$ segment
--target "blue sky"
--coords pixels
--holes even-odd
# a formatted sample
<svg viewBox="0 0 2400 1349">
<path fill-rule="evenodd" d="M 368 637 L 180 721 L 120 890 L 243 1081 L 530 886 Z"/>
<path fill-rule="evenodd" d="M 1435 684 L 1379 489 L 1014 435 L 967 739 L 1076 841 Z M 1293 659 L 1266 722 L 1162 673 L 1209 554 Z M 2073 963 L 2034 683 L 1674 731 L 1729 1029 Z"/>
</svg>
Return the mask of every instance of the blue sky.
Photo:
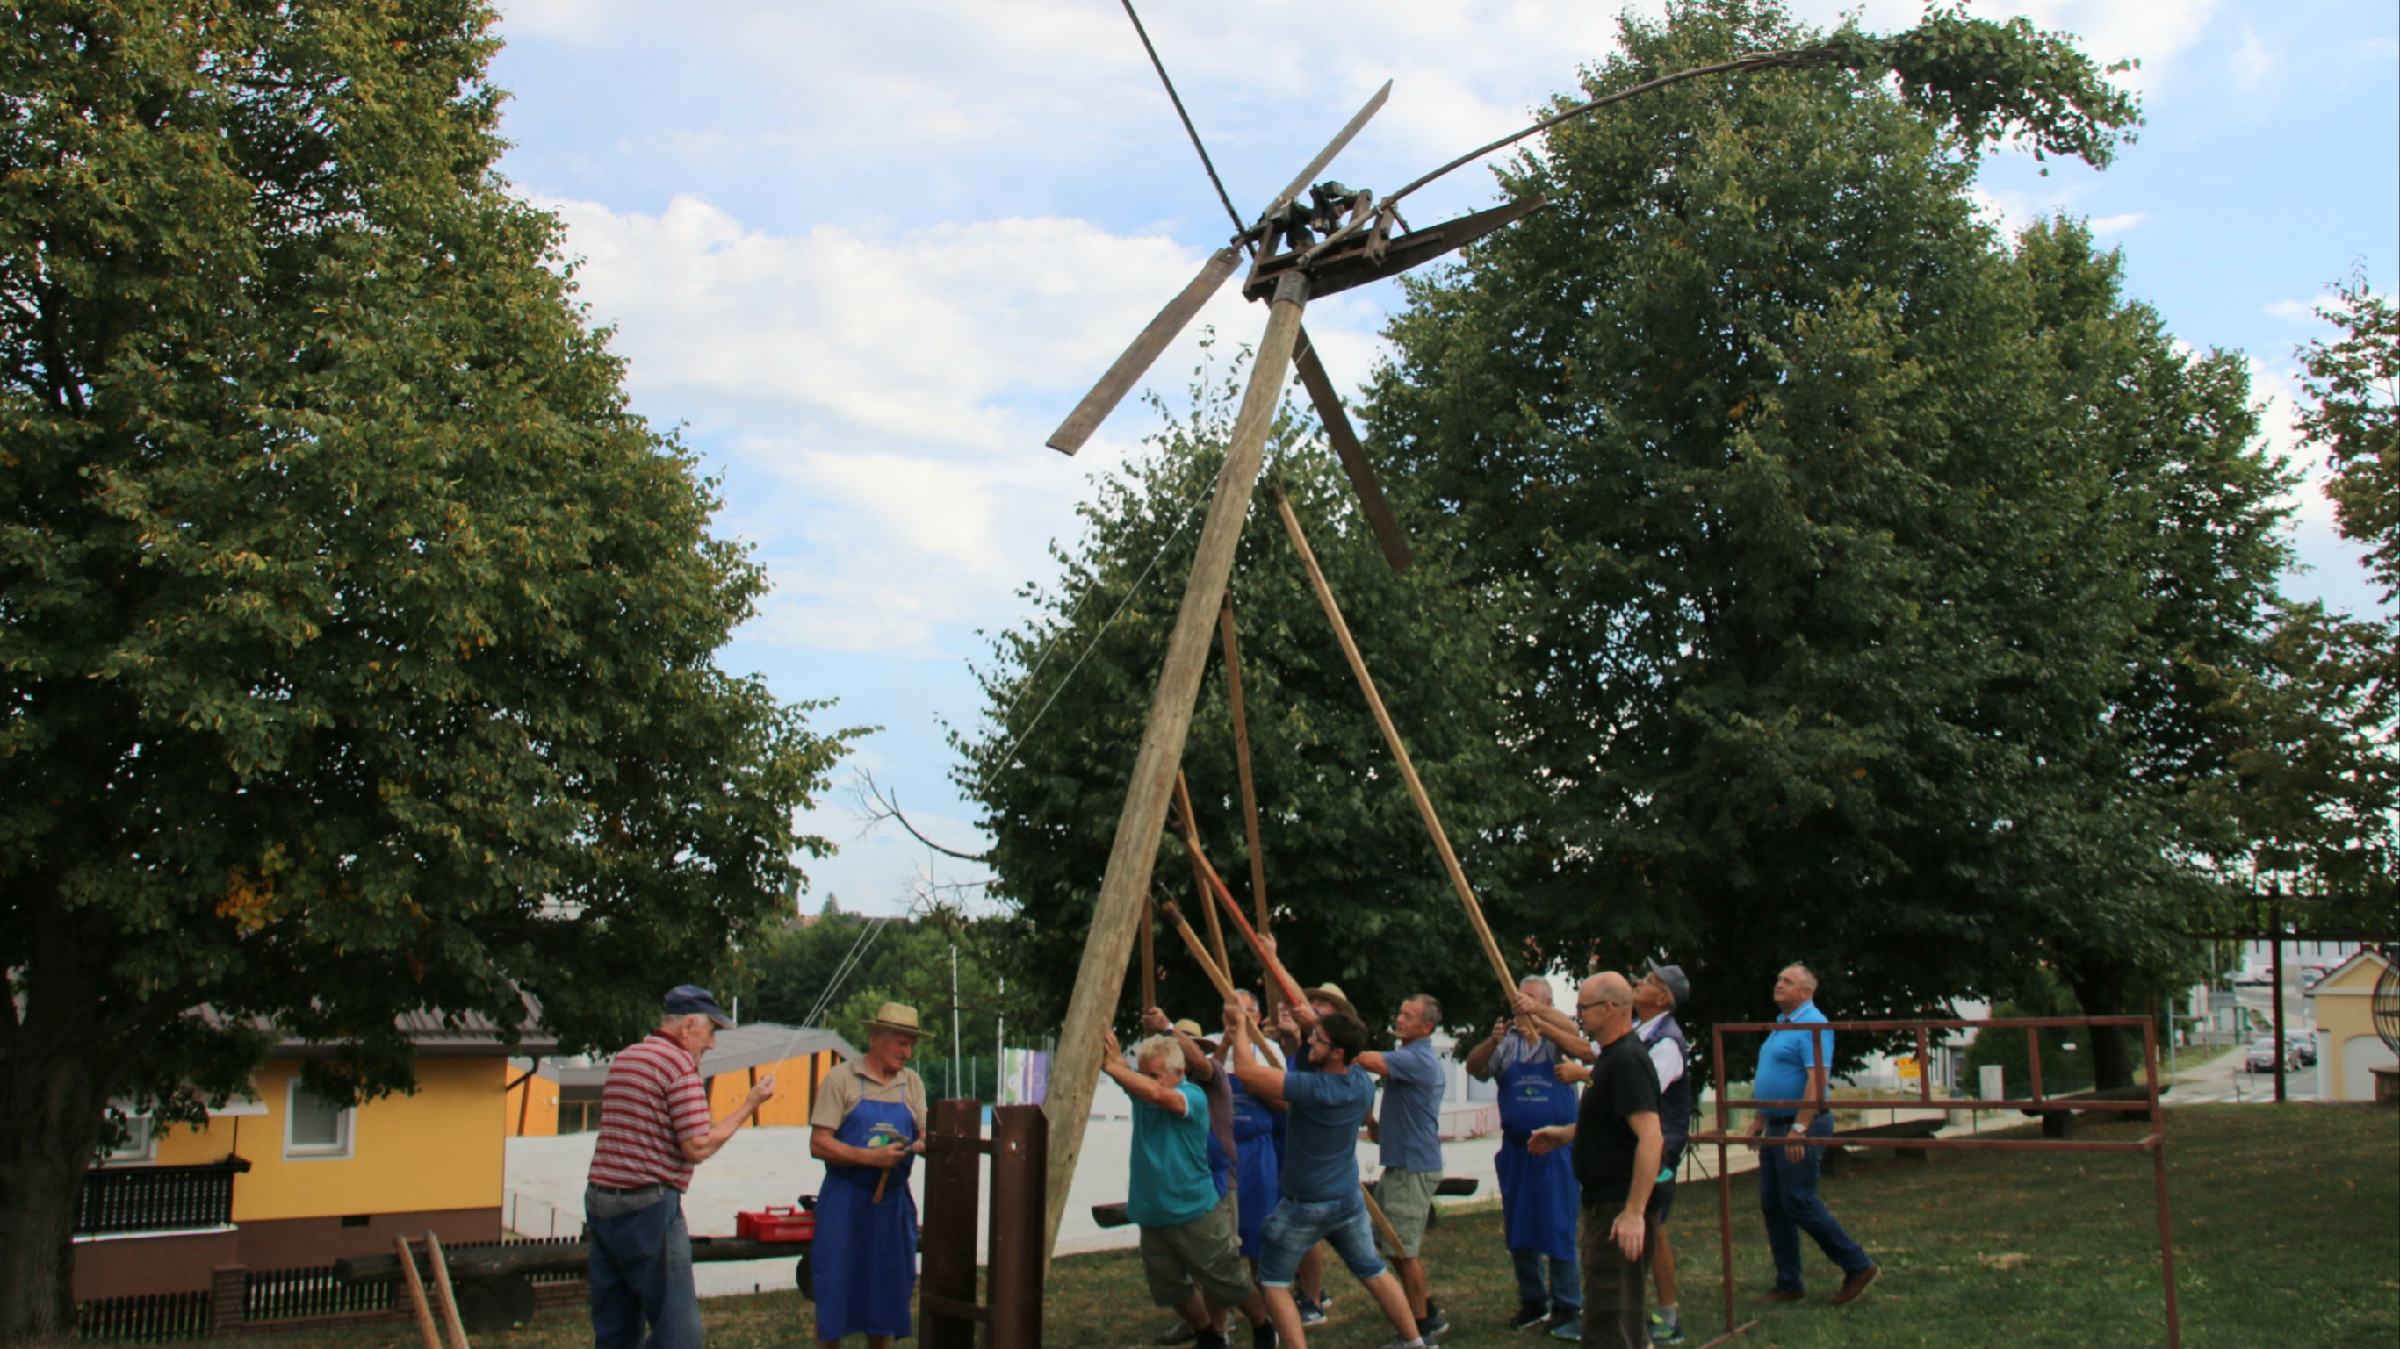
<svg viewBox="0 0 2400 1349">
<path fill-rule="evenodd" d="M 839 699 L 817 725 L 877 724 L 804 823 L 842 848 L 810 868 L 815 902 L 889 913 L 928 887 L 973 883 L 981 869 L 933 853 L 860 810 L 853 779 L 870 770 L 933 838 L 974 851 L 974 809 L 952 790 L 942 723 L 972 724 L 982 708 L 967 662 L 1025 609 L 1019 586 L 1051 576 L 1046 544 L 1073 531 L 1073 506 L 1154 424 L 1130 401 L 1074 459 L 1041 445 L 1062 412 L 1228 231 L 1117 0 L 879 0 L 874 5 L 737 0 L 669 7 L 636 0 L 500 0 L 508 179 L 565 220 L 584 298 L 628 361 L 635 408 L 683 437 L 722 481 L 720 530 L 752 543 L 775 591 L 722 657 L 729 669 L 760 672 L 785 699 Z M 2309 311 L 2354 267 L 2388 293 L 2400 268 L 2400 11 L 2386 0 L 2047 0 L 1973 6 L 2079 35 L 2096 58 L 2134 57 L 2148 125 L 2106 173 L 2003 156 L 1981 178 L 1987 207 L 2007 224 L 2063 209 L 2124 250 L 2130 293 L 2154 305 L 2182 341 L 2247 354 L 2273 443 L 2294 454 L 2295 345 L 2328 331 Z M 1618 4 L 1448 0 L 1152 0 L 1138 5 L 1238 203 L 1250 213 L 1387 77 L 1392 99 L 1331 173 L 1381 191 L 1528 120 L 1526 112 L 1612 48 Z M 2374 602 L 2357 554 L 2332 534 L 2329 507 L 2311 485 L 2297 501 L 2295 593 L 2361 612 Z M 1397 290 L 1386 283 L 1311 305 L 1309 327 L 1337 380 L 1364 381 Z M 1462 171 L 1411 200 L 1420 222 L 1490 204 L 1489 178 Z M 1918 3 L 1797 1 L 1796 13 L 1822 24 L 1853 8 L 1879 31 L 1913 24 Z M 1227 291 L 1201 320 L 1245 339 L 1260 321 Z M 1170 392 L 1197 358 L 1188 341 L 1154 371 Z"/>
</svg>

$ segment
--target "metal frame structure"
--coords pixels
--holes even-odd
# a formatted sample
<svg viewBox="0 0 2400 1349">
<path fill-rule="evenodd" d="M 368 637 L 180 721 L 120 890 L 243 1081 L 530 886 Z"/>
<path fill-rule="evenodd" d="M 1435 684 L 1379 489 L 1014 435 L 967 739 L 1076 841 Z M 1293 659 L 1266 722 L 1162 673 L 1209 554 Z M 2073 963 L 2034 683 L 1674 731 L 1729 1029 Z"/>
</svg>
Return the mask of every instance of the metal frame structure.
<svg viewBox="0 0 2400 1349">
<path fill-rule="evenodd" d="M 1755 1327 L 1757 1322 L 1736 1323 L 1734 1304 L 1731 1179 L 1728 1173 L 1728 1147 L 1758 1144 L 1755 1136 L 1731 1131 L 1731 1111 L 1834 1107 L 1832 1100 L 1728 1099 L 1725 1050 L 1727 1034 L 1768 1034 L 1801 1030 L 1823 1038 L 1836 1032 L 1913 1033 L 1920 1066 L 1928 1062 L 1932 1032 L 1973 1029 L 1979 1032 L 2021 1030 L 2027 1038 L 2030 1099 L 1990 1100 L 1933 1096 L 1930 1072 L 1920 1070 L 1917 1108 L 1945 1112 L 2016 1109 L 2028 1114 L 2087 1110 L 2128 1114 L 2147 1112 L 2150 1130 L 2139 1140 L 2079 1140 L 2068 1138 L 1823 1137 L 1787 1136 L 1777 1142 L 1815 1148 L 1878 1147 L 1912 1150 L 2135 1152 L 2151 1155 L 2168 1349 L 2181 1349 L 2180 1326 L 2165 1158 L 2166 1122 L 2160 1099 L 2158 1040 L 2155 1020 L 2143 1015 L 1979 1019 L 1724 1023 L 1712 1029 L 1716 1130 L 1690 1134 L 1689 1144 L 1716 1144 L 1724 1332 L 1709 1344 L 1723 1343 Z M 2039 1031 L 2047 1029 L 2137 1029 L 2142 1031 L 2144 1050 L 2144 1094 L 2136 1099 L 2044 1094 Z M 1821 1039 L 1818 1062 L 1829 1059 Z"/>
</svg>

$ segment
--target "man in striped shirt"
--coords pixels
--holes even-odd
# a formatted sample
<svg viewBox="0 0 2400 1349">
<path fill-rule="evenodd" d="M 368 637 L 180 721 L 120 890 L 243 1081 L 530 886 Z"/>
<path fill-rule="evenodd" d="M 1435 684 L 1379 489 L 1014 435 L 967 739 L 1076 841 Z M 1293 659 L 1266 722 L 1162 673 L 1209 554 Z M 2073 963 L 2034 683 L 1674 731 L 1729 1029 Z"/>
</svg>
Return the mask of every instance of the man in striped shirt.
<svg viewBox="0 0 2400 1349">
<path fill-rule="evenodd" d="M 732 1024 L 707 989 L 683 984 L 667 993 L 658 1030 L 614 1057 L 603 1091 L 601 1121 L 587 1182 L 588 1278 L 595 1342 L 599 1349 L 695 1349 L 703 1342 L 687 1231 L 680 1202 L 698 1163 L 713 1155 L 773 1094 L 774 1076 L 761 1079 L 731 1116 L 712 1123 L 697 1060 L 715 1044 L 716 1030 Z"/>
</svg>

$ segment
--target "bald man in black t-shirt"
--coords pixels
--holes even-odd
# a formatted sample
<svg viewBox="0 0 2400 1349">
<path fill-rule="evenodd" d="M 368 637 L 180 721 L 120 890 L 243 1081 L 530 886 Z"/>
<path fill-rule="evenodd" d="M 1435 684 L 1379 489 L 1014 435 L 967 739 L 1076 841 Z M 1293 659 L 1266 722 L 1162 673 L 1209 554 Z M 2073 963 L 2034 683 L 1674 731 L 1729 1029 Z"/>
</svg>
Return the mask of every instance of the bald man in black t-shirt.
<svg viewBox="0 0 2400 1349">
<path fill-rule="evenodd" d="M 1579 1247 L 1584 1279 L 1583 1346 L 1610 1349 L 1646 1349 L 1648 1336 L 1644 1305 L 1649 1254 L 1648 1207 L 1663 1155 L 1659 1083 L 1648 1056 L 1633 1034 L 1632 984 L 1620 974 L 1603 973 L 1586 980 L 1578 991 L 1577 1022 L 1601 1048 L 1574 1125 L 1553 1125 L 1531 1134 L 1528 1147 L 1540 1154 L 1571 1144 L 1583 1205 Z"/>
</svg>

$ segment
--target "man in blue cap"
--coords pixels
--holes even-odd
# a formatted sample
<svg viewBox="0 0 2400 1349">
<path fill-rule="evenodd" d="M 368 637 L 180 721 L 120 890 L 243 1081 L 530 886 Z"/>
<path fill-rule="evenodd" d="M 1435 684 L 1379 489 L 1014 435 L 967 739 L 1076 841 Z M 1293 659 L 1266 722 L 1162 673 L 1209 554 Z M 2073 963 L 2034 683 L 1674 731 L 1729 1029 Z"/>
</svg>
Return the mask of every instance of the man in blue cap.
<svg viewBox="0 0 2400 1349">
<path fill-rule="evenodd" d="M 1686 1342 L 1680 1326 L 1674 1257 L 1666 1226 L 1672 1208 L 1677 1174 L 1688 1136 L 1693 1108 L 1693 1091 L 1688 1072 L 1689 1044 L 1674 1012 L 1691 997 L 1691 985 L 1681 966 L 1650 961 L 1648 975 L 1634 987 L 1635 1035 L 1649 1056 L 1660 1084 L 1660 1121 L 1663 1138 L 1661 1168 L 1650 1201 L 1650 1217 L 1655 1230 L 1651 1260 L 1657 1304 L 1650 1316 L 1651 1341 L 1660 1346 Z"/>
<path fill-rule="evenodd" d="M 704 1342 L 692 1270 L 690 1239 L 680 1204 L 697 1164 L 715 1154 L 773 1094 L 774 1076 L 763 1078 L 728 1118 L 712 1122 L 697 1062 L 714 1045 L 717 1029 L 733 1025 L 707 988 L 683 984 L 667 992 L 658 1029 L 614 1057 L 603 1088 L 601 1120 L 587 1181 L 588 1281 L 595 1344 L 602 1349 L 695 1349 Z"/>
</svg>

